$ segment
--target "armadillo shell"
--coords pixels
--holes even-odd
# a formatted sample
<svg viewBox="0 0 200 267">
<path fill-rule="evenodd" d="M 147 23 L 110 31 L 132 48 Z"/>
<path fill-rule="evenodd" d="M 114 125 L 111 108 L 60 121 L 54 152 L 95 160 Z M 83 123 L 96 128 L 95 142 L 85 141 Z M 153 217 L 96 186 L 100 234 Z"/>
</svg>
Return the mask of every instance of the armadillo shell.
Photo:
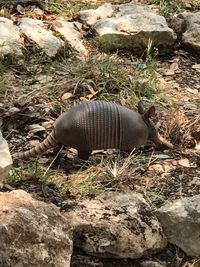
<svg viewBox="0 0 200 267">
<path fill-rule="evenodd" d="M 115 148 L 130 150 L 143 144 L 146 142 L 148 135 L 147 127 L 142 118 L 141 115 L 134 111 L 111 102 L 101 101 L 84 101 L 74 107 L 70 110 L 60 116 L 55 124 L 55 134 L 58 142 L 67 146 L 75 148 L 81 151 L 100 149 Z"/>
</svg>

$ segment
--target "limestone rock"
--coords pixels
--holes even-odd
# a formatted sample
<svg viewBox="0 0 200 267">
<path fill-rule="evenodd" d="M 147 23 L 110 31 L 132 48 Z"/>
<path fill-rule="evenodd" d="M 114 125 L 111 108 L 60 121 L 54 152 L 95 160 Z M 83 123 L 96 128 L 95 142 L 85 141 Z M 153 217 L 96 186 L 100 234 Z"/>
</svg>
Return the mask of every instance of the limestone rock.
<svg viewBox="0 0 200 267">
<path fill-rule="evenodd" d="M 71 46 L 74 49 L 79 53 L 80 57 L 86 57 L 88 56 L 88 52 L 84 46 L 82 41 L 82 37 L 81 33 L 77 30 L 74 23 L 73 22 L 69 22 L 63 19 L 59 19 L 55 21 L 53 25 L 55 30 L 60 33 L 63 37 Z"/>
<path fill-rule="evenodd" d="M 62 267 L 69 267 L 72 251 L 72 242 L 70 238 L 70 230 L 68 225 L 66 225 L 65 220 L 60 213 L 56 206 L 38 201 L 33 199 L 31 195 L 22 190 L 18 190 L 4 193 L 0 192 L 0 266 L 38 266 L 47 267 L 51 266 Z"/>
<path fill-rule="evenodd" d="M 182 33 L 185 31 L 185 27 L 186 27 L 184 19 L 180 17 L 181 16 L 176 14 L 170 18 L 170 26 L 174 31 L 177 35 L 178 38 L 180 39 L 182 37 Z"/>
<path fill-rule="evenodd" d="M 192 256 L 200 256 L 200 195 L 196 195 L 198 196 L 184 198 L 176 201 L 170 204 L 168 204 L 160 208 L 157 212 L 157 216 L 161 223 L 164 231 L 170 242 L 176 245 L 182 249 L 187 255 Z"/>
<path fill-rule="evenodd" d="M 4 57 L 6 55 L 10 54 L 15 56 L 22 56 L 22 52 L 21 49 L 22 45 L 20 42 L 20 32 L 18 27 L 13 24 L 12 20 L 2 17 L 0 17 L 0 57 Z"/>
<path fill-rule="evenodd" d="M 101 19 L 105 19 L 111 17 L 114 13 L 116 8 L 115 7 L 115 6 L 110 3 L 106 3 L 96 9 L 83 10 L 79 12 L 79 15 L 80 19 L 88 25 L 93 26 L 97 21 Z"/>
<path fill-rule="evenodd" d="M 3 137 L 1 131 L 0 132 L 0 183 L 5 179 L 8 174 L 9 171 L 12 165 L 12 159 L 9 150 L 8 145 L 6 141 Z"/>
<path fill-rule="evenodd" d="M 50 57 L 54 57 L 58 52 L 64 45 L 64 42 L 60 39 L 54 36 L 51 30 L 45 30 L 43 21 L 29 18 L 27 17 L 23 17 L 20 22 L 19 26 L 21 30 L 22 33 L 26 35 L 29 39 L 33 41 Z"/>
<path fill-rule="evenodd" d="M 103 194 L 92 200 L 82 200 L 71 210 L 69 209 L 70 205 L 67 205 L 68 208 L 65 216 L 70 225 L 73 225 L 74 229 L 74 244 L 85 251 L 86 253 L 100 257 L 125 258 L 137 258 L 157 252 L 164 248 L 167 242 L 159 223 L 154 215 L 152 214 L 149 206 L 141 195 L 129 193 L 111 193 L 107 194 Z"/>
<path fill-rule="evenodd" d="M 198 12 L 187 12 L 180 14 L 180 17 L 183 18 L 186 26 L 186 29 L 182 36 L 182 41 L 183 45 L 187 48 L 192 49 L 198 53 L 200 53 L 200 11 Z"/>
<path fill-rule="evenodd" d="M 94 9 L 82 11 L 80 13 L 80 19 L 85 23 L 92 26 L 92 27 L 96 32 L 99 36 L 98 39 L 98 43 L 102 48 L 107 50 L 126 49 L 130 50 L 136 54 L 143 53 L 147 47 L 149 40 L 152 40 L 152 44 L 159 49 L 160 54 L 165 54 L 168 52 L 172 51 L 176 36 L 172 29 L 169 28 L 166 21 L 164 17 L 157 14 L 146 7 L 141 6 L 130 3 L 126 4 L 116 5 L 106 4 L 102 6 L 95 10 Z M 101 16 L 101 9 L 105 11 Z"/>
</svg>

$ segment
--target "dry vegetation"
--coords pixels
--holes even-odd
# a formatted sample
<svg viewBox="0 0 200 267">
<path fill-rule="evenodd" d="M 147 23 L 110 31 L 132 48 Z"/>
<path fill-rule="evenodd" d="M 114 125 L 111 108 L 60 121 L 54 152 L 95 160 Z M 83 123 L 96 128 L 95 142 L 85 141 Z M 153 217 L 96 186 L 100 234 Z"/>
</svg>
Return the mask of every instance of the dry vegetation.
<svg viewBox="0 0 200 267">
<path fill-rule="evenodd" d="M 79 162 L 75 157 L 75 153 L 72 149 L 67 151 L 68 158 L 66 158 L 66 151 L 62 150 L 57 160 L 51 151 L 38 159 L 25 162 L 16 162 L 13 171 L 6 181 L 15 188 L 17 180 L 21 182 L 17 186 L 22 186 L 24 181 L 36 181 L 43 184 L 53 183 L 62 194 L 68 193 L 72 196 L 93 196 L 101 192 L 109 190 L 133 190 L 141 193 L 155 206 L 159 206 L 171 199 L 199 193 L 200 185 L 191 182 L 200 175 L 198 168 L 200 164 L 199 146 L 200 136 L 199 97 L 194 92 L 189 80 L 196 77 L 196 82 L 200 83 L 198 70 L 192 70 L 191 66 L 200 62 L 198 58 L 190 56 L 186 51 L 177 52 L 166 58 L 159 58 L 150 44 L 143 58 L 136 58 L 128 53 L 121 53 L 105 54 L 98 51 L 95 42 L 88 37 L 85 42 L 91 56 L 88 60 L 82 62 L 76 59 L 73 51 L 69 48 L 57 58 L 51 60 L 38 53 L 32 54 L 33 46 L 27 47 L 27 58 L 16 62 L 15 58 L 7 58 L 0 66 L 0 127 L 8 141 L 12 152 L 29 148 L 45 138 L 52 126 L 53 122 L 58 115 L 83 99 L 107 99 L 134 108 L 138 100 L 142 99 L 147 107 L 153 104 L 157 106 L 157 114 L 156 123 L 159 119 L 159 128 L 162 135 L 172 141 L 176 147 L 174 151 L 163 151 L 154 147 L 150 144 L 144 148 L 125 157 L 115 151 L 99 151 L 93 154 L 90 160 L 86 162 Z M 72 19 L 80 9 L 97 6 L 105 2 L 97 0 L 91 1 L 54 1 L 50 1 L 42 6 L 44 13 L 39 17 L 49 22 L 57 16 L 65 14 L 68 18 Z M 140 3 L 149 5 L 167 17 L 171 14 L 179 12 L 185 8 L 196 9 L 200 7 L 199 0 L 189 1 L 180 0 L 168 1 L 141 1 Z M 24 15 L 38 18 L 37 14 L 32 13 L 32 5 L 21 8 L 2 9 L 1 13 L 9 12 L 10 16 L 15 20 Z M 174 59 L 178 58 L 180 72 L 171 77 L 163 76 L 163 69 L 169 69 Z M 181 266 L 199 266 L 199 260 L 194 260 Z M 175 266 L 180 266 L 180 259 L 181 252 L 177 250 L 177 258 Z M 130 1 L 115 1 L 111 3 L 125 3 Z M 24 188 L 31 191 L 28 183 Z"/>
<path fill-rule="evenodd" d="M 16 62 L 15 58 L 7 58 L 1 64 L 0 97 L 1 127 L 9 143 L 11 151 L 21 150 L 29 147 L 45 137 L 51 128 L 54 120 L 58 115 L 72 106 L 77 102 L 84 99 L 104 99 L 114 101 L 133 108 L 139 99 L 143 99 L 147 107 L 153 104 L 157 105 L 160 122 L 160 130 L 163 136 L 171 140 L 179 148 L 194 148 L 197 144 L 195 137 L 199 131 L 199 116 L 188 116 L 183 110 L 180 98 L 188 94 L 173 88 L 173 82 L 165 82 L 159 72 L 163 64 L 163 60 L 158 58 L 156 52 L 150 44 L 143 58 L 138 59 L 129 54 L 124 55 L 117 53 L 107 55 L 98 51 L 95 43 L 89 37 L 85 43 L 91 54 L 89 59 L 82 62 L 76 59 L 73 51 L 69 48 L 56 58 L 52 60 L 37 52 L 32 56 L 33 44 L 27 48 L 26 58 Z M 146 172 L 154 160 L 150 157 L 156 152 L 151 148 L 145 152 L 134 154 L 125 159 L 119 155 L 102 153 L 93 156 L 92 160 L 87 163 L 78 163 L 64 159 L 62 164 L 55 162 L 51 153 L 42 160 L 25 163 L 13 170 L 13 174 L 9 177 L 10 181 L 26 178 L 30 175 L 39 178 L 45 177 L 54 182 L 62 191 L 67 190 L 75 193 L 88 194 L 104 190 L 116 190 L 128 188 L 134 189 L 134 182 L 130 182 L 133 176 L 137 179 Z M 42 18 L 47 21 L 64 13 L 67 17 L 74 18 L 79 10 L 92 5 L 97 6 L 106 1 L 58 1 L 50 1 L 42 7 L 44 11 Z M 183 8 L 186 3 L 182 1 L 160 1 L 140 1 L 153 5 L 157 8 L 163 7 L 170 12 L 179 12 L 179 7 Z M 29 15 L 37 18 L 37 14 L 32 13 L 32 6 L 20 7 L 13 7 L 7 11 L 14 20 L 24 15 Z M 194 1 L 191 6 L 197 8 L 198 4 Z M 130 1 L 111 1 L 115 3 Z M 6 12 L 4 7 L 2 12 Z"/>
</svg>

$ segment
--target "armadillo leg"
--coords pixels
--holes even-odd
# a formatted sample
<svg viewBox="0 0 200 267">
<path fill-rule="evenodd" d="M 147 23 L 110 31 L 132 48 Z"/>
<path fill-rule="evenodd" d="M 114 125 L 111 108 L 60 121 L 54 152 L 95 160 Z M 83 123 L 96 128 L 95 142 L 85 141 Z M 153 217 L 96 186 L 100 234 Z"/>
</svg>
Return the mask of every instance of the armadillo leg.
<svg viewBox="0 0 200 267">
<path fill-rule="evenodd" d="M 78 157 L 83 160 L 88 160 L 92 152 L 92 150 L 87 150 L 85 151 L 78 151 Z"/>
</svg>

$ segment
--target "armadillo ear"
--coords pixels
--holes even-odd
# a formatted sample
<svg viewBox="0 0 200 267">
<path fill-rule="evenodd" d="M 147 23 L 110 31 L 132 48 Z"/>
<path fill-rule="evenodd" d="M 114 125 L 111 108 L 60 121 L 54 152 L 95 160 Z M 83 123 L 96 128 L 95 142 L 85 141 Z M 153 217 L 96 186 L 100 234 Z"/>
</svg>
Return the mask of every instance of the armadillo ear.
<svg viewBox="0 0 200 267">
<path fill-rule="evenodd" d="M 148 110 L 149 111 L 145 112 L 144 117 L 145 115 L 145 118 L 149 119 L 150 117 L 155 116 L 155 106 L 151 106 Z"/>
<path fill-rule="evenodd" d="M 142 101 L 140 100 L 138 103 L 138 107 L 137 105 L 138 111 L 141 115 L 145 113 L 145 109 Z"/>
</svg>

